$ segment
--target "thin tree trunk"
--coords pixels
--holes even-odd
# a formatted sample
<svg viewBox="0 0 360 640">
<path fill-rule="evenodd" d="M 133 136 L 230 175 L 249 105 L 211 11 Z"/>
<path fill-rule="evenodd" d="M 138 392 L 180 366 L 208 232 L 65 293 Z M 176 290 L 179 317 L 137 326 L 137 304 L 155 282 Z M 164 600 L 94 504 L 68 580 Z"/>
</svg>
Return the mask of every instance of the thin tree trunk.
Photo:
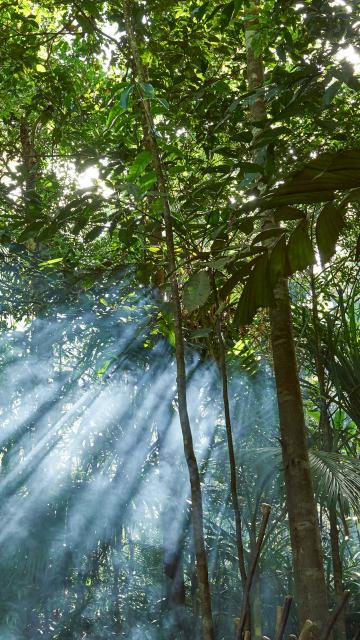
<svg viewBox="0 0 360 640">
<path fill-rule="evenodd" d="M 158 429 L 158 445 L 160 484 L 165 487 L 166 495 L 160 516 L 160 521 L 163 543 L 164 587 L 164 610 L 166 614 L 166 632 L 170 640 L 184 637 L 187 625 L 186 596 L 183 556 L 185 539 L 189 528 L 189 519 L 187 514 L 184 510 L 184 499 L 182 482 L 172 476 L 169 483 L 169 469 L 173 469 L 175 462 L 173 454 L 167 455 L 164 438 L 172 418 L 172 408 L 170 404 L 168 418 Z"/>
<path fill-rule="evenodd" d="M 35 131 L 34 126 L 31 130 L 29 123 L 24 116 L 20 122 L 20 139 L 22 155 L 22 162 L 25 178 L 22 190 L 23 194 L 25 212 L 26 214 L 30 213 L 33 206 L 38 202 L 38 198 L 36 194 L 36 185 L 38 169 L 38 159 L 35 144 Z"/>
<path fill-rule="evenodd" d="M 306 432 L 303 407 L 295 351 L 288 286 L 286 278 L 281 278 L 276 285 L 274 292 L 275 303 L 270 312 L 270 321 L 273 362 L 276 383 L 281 437 L 282 454 L 294 573 L 298 609 L 301 626 L 309 617 L 319 626 L 327 619 L 328 607 L 320 535 L 306 440 Z M 246 41 L 248 86 L 251 91 L 262 87 L 264 78 L 262 58 L 254 53 L 253 40 L 257 27 L 257 3 L 253 3 L 254 20 L 246 26 Z M 250 107 L 250 116 L 253 122 L 264 120 L 266 116 L 265 101 L 260 97 Z M 271 220 L 271 214 L 265 211 L 263 221 L 265 227 Z M 257 162 L 263 162 L 264 149 L 257 153 Z"/>
<path fill-rule="evenodd" d="M 207 559 L 203 526 L 203 515 L 201 486 L 199 470 L 194 450 L 191 428 L 187 409 L 186 376 L 181 302 L 176 270 L 176 261 L 171 210 L 167 193 L 167 184 L 159 147 L 155 135 L 150 103 L 146 98 L 143 88 L 145 76 L 133 23 L 132 7 L 135 3 L 130 0 L 123 0 L 123 6 L 126 31 L 136 69 L 144 117 L 144 135 L 148 142 L 157 179 L 157 183 L 162 206 L 166 240 L 168 266 L 171 282 L 172 297 L 175 308 L 174 321 L 176 362 L 177 370 L 177 388 L 180 424 L 182 431 L 184 449 L 190 480 L 195 553 L 197 565 L 198 587 L 201 609 L 203 636 L 204 640 L 213 640 L 214 636 Z"/>
<path fill-rule="evenodd" d="M 232 505 L 234 513 L 235 529 L 235 533 L 239 570 L 242 585 L 245 589 L 246 579 L 246 573 L 243 542 L 242 537 L 241 515 L 238 497 L 237 480 L 237 471 L 232 430 L 228 389 L 228 380 L 226 360 L 226 353 L 221 324 L 221 316 L 219 312 L 219 302 L 214 274 L 211 272 L 211 280 L 217 309 L 216 322 L 216 331 L 219 355 L 219 367 L 222 381 L 223 401 L 225 423 L 230 471 L 230 489 Z"/>
<path fill-rule="evenodd" d="M 122 535 L 123 529 L 121 524 L 118 530 L 114 532 L 112 544 L 112 555 L 113 577 L 112 599 L 113 615 L 113 625 L 115 633 L 119 633 L 122 629 L 122 624 L 120 606 L 120 571 L 121 567 L 120 554 L 122 551 Z"/>
<path fill-rule="evenodd" d="M 337 519 L 336 506 L 331 506 L 329 510 L 330 530 L 330 535 L 333 571 L 335 596 L 337 605 L 340 603 L 344 595 L 343 582 L 343 577 L 342 564 L 340 554 L 339 536 Z M 345 610 L 343 609 L 340 614 L 335 625 L 336 640 L 346 640 L 346 625 Z"/>
<path fill-rule="evenodd" d="M 252 613 L 251 617 L 252 629 L 252 638 L 256 640 L 261 640 L 262 636 L 262 602 L 261 593 L 260 572 L 258 567 L 254 577 L 254 585 L 253 590 L 254 594 L 252 606 Z"/>
</svg>

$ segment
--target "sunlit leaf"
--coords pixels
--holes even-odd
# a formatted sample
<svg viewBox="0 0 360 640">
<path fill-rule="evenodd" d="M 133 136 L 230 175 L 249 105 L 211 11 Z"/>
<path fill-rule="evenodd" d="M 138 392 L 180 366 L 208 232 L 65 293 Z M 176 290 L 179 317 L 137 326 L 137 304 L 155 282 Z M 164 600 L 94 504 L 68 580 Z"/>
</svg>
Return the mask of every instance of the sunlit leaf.
<svg viewBox="0 0 360 640">
<path fill-rule="evenodd" d="M 40 267 L 45 266 L 50 266 L 61 262 L 65 259 L 63 257 L 59 257 L 57 258 L 49 259 L 49 260 L 41 262 L 39 264 Z"/>
</svg>

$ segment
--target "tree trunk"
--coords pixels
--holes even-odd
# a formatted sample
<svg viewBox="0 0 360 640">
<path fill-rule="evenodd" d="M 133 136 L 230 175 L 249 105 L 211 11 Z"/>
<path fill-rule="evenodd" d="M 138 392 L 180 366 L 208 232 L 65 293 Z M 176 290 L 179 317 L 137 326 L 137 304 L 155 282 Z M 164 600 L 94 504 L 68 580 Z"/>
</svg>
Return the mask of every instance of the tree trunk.
<svg viewBox="0 0 360 640">
<path fill-rule="evenodd" d="M 275 303 L 270 312 L 270 324 L 273 361 L 277 392 L 283 464 L 292 551 L 297 604 L 301 626 L 309 617 L 319 626 L 325 622 L 328 613 L 327 596 L 316 504 L 313 489 L 306 439 L 306 429 L 296 359 L 287 279 L 281 278 L 275 286 L 274 295 Z M 253 39 L 257 29 L 257 6 L 255 2 L 252 9 L 254 18 L 246 27 L 247 72 L 249 90 L 255 90 L 263 86 L 264 74 L 262 58 L 254 53 Z M 250 117 L 253 122 L 264 120 L 266 116 L 265 101 L 260 97 L 250 107 Z M 266 148 L 257 153 L 256 161 L 263 164 Z M 263 221 L 265 226 L 271 219 L 271 214 L 265 211 Z"/>
<path fill-rule="evenodd" d="M 336 604 L 339 604 L 342 600 L 344 594 L 342 564 L 340 555 L 339 534 L 337 520 L 336 506 L 331 506 L 329 510 L 330 530 L 331 551 L 332 557 L 333 573 Z M 336 640 L 346 640 L 346 623 L 345 612 L 343 608 L 335 625 Z"/>
<path fill-rule="evenodd" d="M 228 388 L 228 380 L 226 360 L 226 352 L 224 340 L 222 332 L 222 325 L 221 316 L 219 312 L 219 303 L 215 278 L 211 271 L 211 280 L 217 309 L 216 320 L 216 332 L 218 345 L 219 355 L 218 359 L 222 385 L 224 413 L 230 472 L 230 491 L 235 523 L 235 537 L 236 543 L 240 577 L 243 588 L 245 588 L 246 580 L 246 573 L 244 551 L 242 536 L 241 511 L 238 498 L 237 479 L 237 471 L 232 429 Z"/>
<path fill-rule="evenodd" d="M 308 617 L 319 625 L 324 623 L 328 614 L 327 597 L 319 528 L 306 440 L 306 433 L 302 401 L 293 338 L 290 302 L 286 280 L 281 280 L 275 288 L 275 307 L 270 310 L 271 338 L 278 402 L 284 474 L 290 530 L 296 593 L 301 627 Z"/>
<path fill-rule="evenodd" d="M 185 456 L 189 474 L 191 492 L 192 520 L 198 579 L 198 588 L 201 610 L 203 636 L 204 640 L 213 640 L 214 636 L 207 559 L 203 527 L 203 514 L 201 484 L 199 470 L 194 450 L 192 435 L 187 406 L 186 375 L 181 303 L 178 282 L 176 274 L 177 270 L 171 209 L 167 193 L 167 183 L 160 151 L 156 137 L 150 102 L 146 97 L 143 87 L 146 79 L 138 47 L 137 38 L 133 23 L 132 7 L 135 3 L 130 0 L 123 0 L 123 6 L 126 31 L 136 70 L 144 118 L 143 124 L 144 136 L 148 143 L 152 156 L 153 166 L 156 174 L 158 191 L 161 199 L 166 241 L 168 269 L 170 277 L 173 302 L 175 306 L 174 321 L 176 363 L 177 369 L 177 386 L 179 415 L 183 438 Z"/>
<path fill-rule="evenodd" d="M 121 564 L 120 555 L 122 551 L 122 539 L 123 529 L 121 524 L 116 532 L 114 532 L 112 543 L 112 556 L 113 578 L 112 598 L 113 620 L 113 629 L 115 633 L 120 633 L 122 629 L 122 625 L 120 605 L 120 583 L 121 581 L 120 576 Z"/>
<path fill-rule="evenodd" d="M 159 427 L 158 434 L 159 470 L 160 482 L 166 492 L 160 516 L 160 521 L 163 544 L 164 590 L 164 605 L 165 633 L 170 640 L 180 639 L 186 637 L 187 623 L 189 617 L 186 610 L 186 594 L 183 563 L 184 545 L 190 522 L 182 483 L 178 476 L 174 477 L 172 471 L 177 462 L 174 458 L 172 453 L 168 455 L 164 438 L 173 416 L 173 408 L 169 406 L 168 420 L 164 420 L 164 424 Z"/>
<path fill-rule="evenodd" d="M 24 172 L 24 183 L 22 188 L 25 213 L 30 215 L 35 204 L 40 204 L 36 192 L 36 183 L 38 175 L 38 159 L 35 144 L 35 127 L 31 128 L 25 117 L 22 117 L 20 123 L 20 140 L 21 146 L 22 164 Z"/>
</svg>

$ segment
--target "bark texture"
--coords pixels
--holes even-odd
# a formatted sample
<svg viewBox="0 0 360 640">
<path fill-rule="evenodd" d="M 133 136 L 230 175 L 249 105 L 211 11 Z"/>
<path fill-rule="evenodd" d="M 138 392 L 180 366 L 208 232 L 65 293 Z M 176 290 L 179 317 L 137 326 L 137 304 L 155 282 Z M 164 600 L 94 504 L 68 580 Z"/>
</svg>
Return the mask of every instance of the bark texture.
<svg viewBox="0 0 360 640">
<path fill-rule="evenodd" d="M 186 376 L 181 301 L 176 271 L 177 267 L 175 254 L 173 228 L 171 210 L 167 192 L 167 184 L 160 151 L 155 134 L 155 130 L 150 103 L 146 96 L 142 87 L 146 80 L 138 46 L 136 33 L 134 28 L 132 9 L 135 3 L 130 0 L 123 0 L 123 8 L 127 35 L 136 70 L 144 118 L 143 127 L 145 137 L 152 155 L 152 160 L 157 179 L 158 192 L 161 199 L 166 240 L 168 268 L 171 282 L 172 299 L 175 306 L 174 321 L 174 328 L 176 344 L 177 387 L 179 415 L 182 432 L 185 456 L 189 474 L 191 495 L 193 535 L 197 568 L 198 588 L 201 611 L 203 640 L 214 640 L 214 635 L 211 604 L 211 598 L 208 575 L 208 567 L 203 528 L 203 515 L 201 486 L 199 470 L 194 450 L 193 441 L 187 406 L 186 381 Z"/>
<path fill-rule="evenodd" d="M 298 375 L 294 344 L 289 296 L 286 280 L 281 279 L 275 289 L 275 305 L 270 311 L 271 337 L 274 367 L 277 391 L 283 464 L 293 561 L 298 611 L 301 625 L 309 618 L 319 626 L 325 622 L 328 614 L 327 596 L 317 512 L 313 489 L 306 439 L 306 434 L 302 400 Z"/>
</svg>

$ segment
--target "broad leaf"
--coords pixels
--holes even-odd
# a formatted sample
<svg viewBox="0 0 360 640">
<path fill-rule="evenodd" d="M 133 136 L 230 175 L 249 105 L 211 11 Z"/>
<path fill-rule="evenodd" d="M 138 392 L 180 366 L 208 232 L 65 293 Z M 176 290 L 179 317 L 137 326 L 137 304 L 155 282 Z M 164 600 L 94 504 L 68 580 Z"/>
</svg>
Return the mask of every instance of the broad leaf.
<svg viewBox="0 0 360 640">
<path fill-rule="evenodd" d="M 336 81 L 327 87 L 324 93 L 322 101 L 322 105 L 324 108 L 329 107 L 332 101 L 337 93 L 340 89 L 342 84 L 340 81 Z"/>
<path fill-rule="evenodd" d="M 128 175 L 131 180 L 137 177 L 142 174 L 144 170 L 150 162 L 152 157 L 149 151 L 144 150 L 138 154 L 129 169 Z"/>
<path fill-rule="evenodd" d="M 207 300 L 210 294 L 211 290 L 209 276 L 206 271 L 199 271 L 191 277 L 187 283 L 184 286 L 183 300 L 185 308 L 190 312 L 202 306 Z"/>
<path fill-rule="evenodd" d="M 251 244 L 254 245 L 260 243 L 261 243 L 265 240 L 266 240 L 277 237 L 281 235 L 282 235 L 283 231 L 284 230 L 277 226 L 265 229 L 255 236 L 255 238 L 253 239 Z"/>
<path fill-rule="evenodd" d="M 305 221 L 301 221 L 297 226 L 290 236 L 287 249 L 288 253 L 289 266 L 291 274 L 298 270 L 302 270 L 309 266 L 315 262 L 315 258 L 311 240 L 307 232 L 307 226 Z"/>
<path fill-rule="evenodd" d="M 277 222 L 283 220 L 292 220 L 301 219 L 305 217 L 305 213 L 297 208 L 285 205 L 275 211 L 274 217 Z"/>
<path fill-rule="evenodd" d="M 267 307 L 272 305 L 274 301 L 271 285 L 268 264 L 268 258 L 267 254 L 263 254 L 256 258 L 254 267 L 247 281 L 239 301 L 234 318 L 234 326 L 240 326 L 249 324 L 253 318 L 257 310 L 261 307 Z"/>
<path fill-rule="evenodd" d="M 286 243 L 286 238 L 284 233 L 274 246 L 271 252 L 269 262 L 270 279 L 272 286 L 276 283 L 279 277 L 288 275 L 289 271 L 289 266 Z"/>
<path fill-rule="evenodd" d="M 296 173 L 281 186 L 266 198 L 267 206 L 272 207 L 280 202 L 284 204 L 316 202 L 330 200 L 332 191 L 353 189 L 360 186 L 360 147 L 333 153 L 324 153 L 307 163 L 304 168 Z"/>
<path fill-rule="evenodd" d="M 155 97 L 155 91 L 153 85 L 150 83 L 143 83 L 142 86 L 143 91 L 145 96 L 150 99 Z"/>
<path fill-rule="evenodd" d="M 196 330 L 191 333 L 191 338 L 197 338 L 208 337 L 211 332 L 211 327 L 203 327 L 201 328 Z"/>
<path fill-rule="evenodd" d="M 236 271 L 232 274 L 230 278 L 226 281 L 219 291 L 219 296 L 221 300 L 225 300 L 232 292 L 237 285 L 248 276 L 251 271 L 252 266 L 254 261 L 248 262 L 243 262 L 237 265 Z"/>
<path fill-rule="evenodd" d="M 86 234 L 85 239 L 84 237 L 85 242 L 90 242 L 97 238 L 102 232 L 104 228 L 103 225 L 97 225 Z"/>
<path fill-rule="evenodd" d="M 128 108 L 129 100 L 134 88 L 134 87 L 133 83 L 123 90 L 120 96 L 120 105 L 123 109 L 127 109 Z"/>
<path fill-rule="evenodd" d="M 342 229 L 343 229 L 345 222 L 343 211 L 328 202 L 323 208 L 318 218 L 316 226 L 316 238 L 322 264 L 328 262 L 335 252 L 336 244 Z"/>
</svg>

